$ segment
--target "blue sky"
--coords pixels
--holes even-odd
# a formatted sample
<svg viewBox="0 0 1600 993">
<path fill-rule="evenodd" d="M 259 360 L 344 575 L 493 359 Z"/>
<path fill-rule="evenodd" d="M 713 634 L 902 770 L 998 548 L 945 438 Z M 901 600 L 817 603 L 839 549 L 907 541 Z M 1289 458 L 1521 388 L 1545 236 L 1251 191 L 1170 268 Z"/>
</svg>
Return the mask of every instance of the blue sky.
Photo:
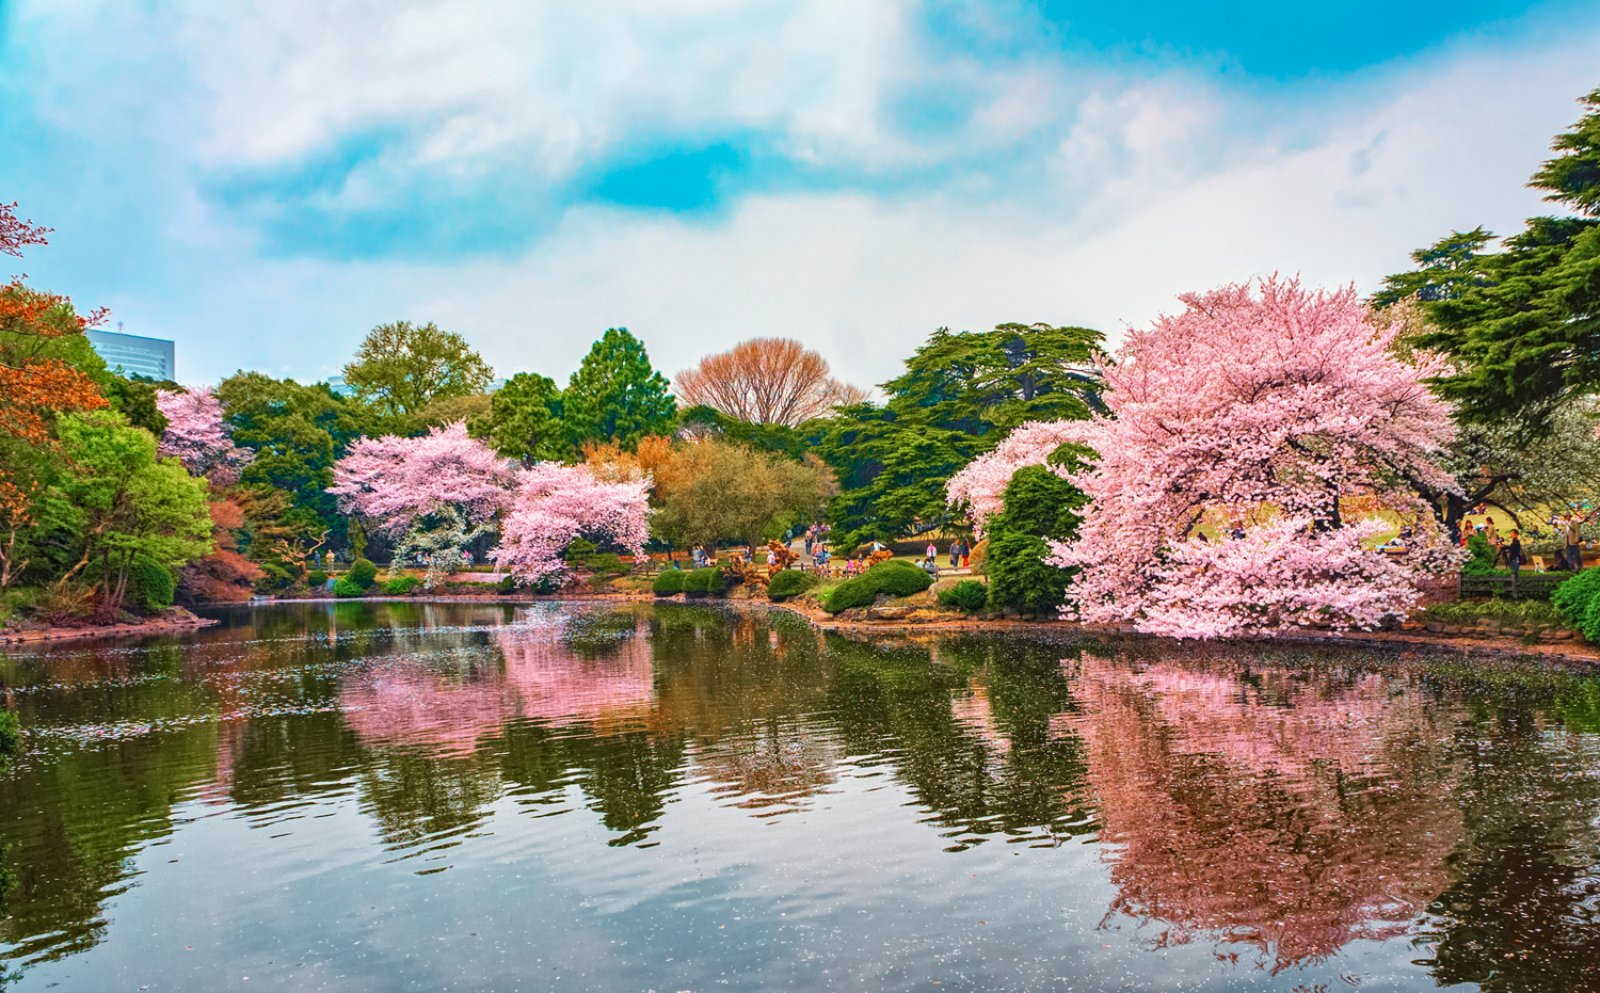
<svg viewBox="0 0 1600 993">
<path fill-rule="evenodd" d="M 1173 306 L 1178 293 L 1275 271 L 1369 288 L 1417 247 L 1457 227 L 1511 229 L 1540 203 L 1522 184 L 1600 77 L 1600 8 L 1591 3 L 1344 3 L 1327 5 L 869 0 L 648 0 L 563 4 L 276 0 L 260 4 L 0 0 L 0 196 L 57 233 L 15 268 L 87 305 L 107 305 L 130 332 L 176 338 L 181 379 L 200 384 L 245 367 L 312 380 L 335 373 L 371 325 L 399 318 L 436 321 L 469 337 L 501 373 L 531 368 L 563 379 L 605 326 L 629 325 L 669 374 L 746 336 L 781 333 L 817 346 L 849 380 L 881 382 L 931 329 L 1038 320 L 1098 326 L 1113 336 Z"/>
</svg>

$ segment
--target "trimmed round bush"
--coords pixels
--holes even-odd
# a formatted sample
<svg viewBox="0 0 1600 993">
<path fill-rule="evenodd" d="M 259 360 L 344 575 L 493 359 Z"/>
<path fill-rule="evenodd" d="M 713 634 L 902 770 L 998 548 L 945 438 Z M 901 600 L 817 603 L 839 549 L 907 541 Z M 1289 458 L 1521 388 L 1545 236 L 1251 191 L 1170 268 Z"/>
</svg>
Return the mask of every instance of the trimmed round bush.
<svg viewBox="0 0 1600 993">
<path fill-rule="evenodd" d="M 333 587 L 334 596 L 340 598 L 358 598 L 364 596 L 366 590 L 347 576 L 343 576 L 335 580 Z"/>
<path fill-rule="evenodd" d="M 792 569 L 786 569 L 773 574 L 768 587 L 768 597 L 774 601 L 782 601 L 805 593 L 818 586 L 820 581 L 816 575 Z"/>
<path fill-rule="evenodd" d="M 351 565 L 345 577 L 363 590 L 370 588 L 376 580 L 377 572 L 376 566 L 369 560 L 362 558 L 357 558 Z"/>
<path fill-rule="evenodd" d="M 306 578 L 307 585 L 312 588 L 320 588 L 326 585 L 328 577 L 328 573 L 319 569 L 313 569 L 308 572 Z"/>
<path fill-rule="evenodd" d="M 879 595 L 908 596 L 925 591 L 934 581 L 924 570 L 905 560 L 888 560 L 870 568 L 865 572 L 839 585 L 828 596 L 823 608 L 831 613 L 871 605 Z"/>
<path fill-rule="evenodd" d="M 684 592 L 691 596 L 720 596 L 726 591 L 727 585 L 723 570 L 715 567 L 708 567 L 688 571 L 683 581 Z"/>
<path fill-rule="evenodd" d="M 386 582 L 383 587 L 383 591 L 386 595 L 395 596 L 410 594 L 422 585 L 422 581 L 419 577 L 408 575 L 402 575 Z"/>
<path fill-rule="evenodd" d="M 985 583 L 974 580 L 963 580 L 938 592 L 938 602 L 944 607 L 968 613 L 976 612 L 987 606 L 989 590 Z"/>
<path fill-rule="evenodd" d="M 176 579 L 172 571 L 150 557 L 141 555 L 135 558 L 129 568 L 127 591 L 127 602 L 137 609 L 153 612 L 158 612 L 172 605 L 176 591 Z"/>
<path fill-rule="evenodd" d="M 1583 571 L 1561 583 L 1551 595 L 1550 602 L 1575 627 L 1581 627 L 1586 619 L 1590 605 L 1600 593 L 1600 567 Z"/>
<path fill-rule="evenodd" d="M 681 569 L 669 568 L 658 573 L 652 584 L 652 591 L 655 596 L 662 597 L 667 597 L 684 592 L 684 580 L 686 573 Z"/>
</svg>

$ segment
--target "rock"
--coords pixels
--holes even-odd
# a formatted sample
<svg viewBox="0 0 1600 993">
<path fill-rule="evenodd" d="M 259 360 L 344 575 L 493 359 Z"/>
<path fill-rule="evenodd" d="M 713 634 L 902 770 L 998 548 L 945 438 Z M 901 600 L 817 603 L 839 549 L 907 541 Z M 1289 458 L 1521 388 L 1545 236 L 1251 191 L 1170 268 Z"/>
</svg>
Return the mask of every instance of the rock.
<svg viewBox="0 0 1600 993">
<path fill-rule="evenodd" d="M 1447 632 L 1447 626 L 1443 622 L 1435 621 L 1428 621 L 1425 626 L 1428 631 L 1435 634 Z"/>
<path fill-rule="evenodd" d="M 866 617 L 871 620 L 903 620 L 912 616 L 916 611 L 916 607 L 909 604 L 877 606 L 866 609 Z"/>
</svg>

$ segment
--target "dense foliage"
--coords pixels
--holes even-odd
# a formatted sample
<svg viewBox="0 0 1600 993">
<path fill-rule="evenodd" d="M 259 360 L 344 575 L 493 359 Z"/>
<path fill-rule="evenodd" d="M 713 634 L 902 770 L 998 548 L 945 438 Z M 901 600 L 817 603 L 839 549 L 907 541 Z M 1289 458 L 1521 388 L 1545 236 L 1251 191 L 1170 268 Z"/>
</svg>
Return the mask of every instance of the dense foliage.
<svg viewBox="0 0 1600 993">
<path fill-rule="evenodd" d="M 571 440 L 578 445 L 595 442 L 615 442 L 628 448 L 645 436 L 670 434 L 678 410 L 667 380 L 651 365 L 645 346 L 624 328 L 611 328 L 598 339 L 571 378 L 562 396 L 563 414 Z"/>
<path fill-rule="evenodd" d="M 1547 432 L 1556 413 L 1572 399 L 1600 392 L 1600 92 L 1600 88 L 1583 97 L 1584 114 L 1575 126 L 1554 140 L 1555 155 L 1528 182 L 1551 202 L 1568 208 L 1573 214 L 1529 218 L 1521 232 L 1504 240 L 1500 252 L 1487 251 L 1493 236 L 1482 228 L 1452 234 L 1413 255 L 1415 270 L 1390 276 L 1376 300 L 1381 305 L 1408 298 L 1418 299 L 1434 327 L 1417 342 L 1446 353 L 1454 364 L 1438 378 L 1440 394 L 1458 404 L 1465 419 L 1488 423 L 1515 422 L 1535 433 Z"/>
<path fill-rule="evenodd" d="M 908 596 L 925 591 L 934 581 L 924 570 L 903 560 L 889 560 L 873 566 L 860 575 L 846 580 L 827 594 L 823 607 L 831 613 L 872 605 L 879 595 Z"/>
<path fill-rule="evenodd" d="M 771 576 L 767 592 L 771 600 L 780 602 L 803 594 L 817 587 L 820 581 L 814 573 L 791 569 L 784 569 Z"/>
<path fill-rule="evenodd" d="M 983 609 L 989 601 L 989 588 L 985 583 L 975 580 L 962 580 L 937 591 L 938 602 L 943 607 L 968 613 L 974 613 Z"/>
<path fill-rule="evenodd" d="M 1050 543 L 1075 539 L 1087 497 L 1058 473 L 1039 464 L 1017 469 L 1004 491 L 1002 511 L 988 520 L 986 569 L 991 605 L 1033 613 L 1049 612 L 1061 607 L 1073 572 L 1049 561 Z M 1073 460 L 1065 466 L 1069 471 L 1082 469 L 1082 463 Z"/>
<path fill-rule="evenodd" d="M 948 519 L 944 484 L 976 456 L 993 448 L 1008 431 L 1028 421 L 1079 419 L 1100 407 L 1101 380 L 1094 363 L 1103 341 L 1099 333 L 1085 328 L 1006 324 L 987 332 L 936 332 L 907 362 L 904 374 L 882 385 L 888 399 L 883 405 L 864 403 L 840 409 L 836 416 L 806 427 L 818 454 L 835 469 L 841 489 L 828 511 L 843 546 L 876 537 L 885 540 L 938 527 Z"/>
</svg>

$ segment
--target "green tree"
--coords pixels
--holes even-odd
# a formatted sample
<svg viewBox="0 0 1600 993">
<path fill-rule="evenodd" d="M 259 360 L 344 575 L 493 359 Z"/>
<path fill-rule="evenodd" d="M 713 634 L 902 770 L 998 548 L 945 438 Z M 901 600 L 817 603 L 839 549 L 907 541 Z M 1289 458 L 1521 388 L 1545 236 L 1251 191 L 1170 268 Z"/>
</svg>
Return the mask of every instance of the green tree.
<svg viewBox="0 0 1600 993">
<path fill-rule="evenodd" d="M 1543 191 L 1547 200 L 1570 207 L 1578 216 L 1530 218 L 1522 232 L 1505 240 L 1500 253 L 1484 254 L 1490 235 L 1482 229 L 1456 234 L 1414 255 L 1418 269 L 1391 276 L 1375 299 L 1381 304 L 1416 294 L 1435 330 L 1416 339 L 1419 345 L 1439 350 L 1455 361 L 1455 370 L 1437 382 L 1441 394 L 1456 402 L 1465 420 L 1483 422 L 1516 420 L 1535 434 L 1548 432 L 1555 412 L 1575 397 L 1600 391 L 1600 92 L 1599 88 L 1581 99 L 1586 111 L 1576 126 L 1553 141 L 1557 154 L 1532 177 L 1529 186 Z"/>
<path fill-rule="evenodd" d="M 528 465 L 540 461 L 560 461 L 572 457 L 573 450 L 563 423 L 561 391 L 551 378 L 532 373 L 514 374 L 498 391 L 491 395 L 488 413 L 469 422 L 469 430 L 473 437 L 483 440 L 504 457 L 517 459 Z"/>
<path fill-rule="evenodd" d="M 216 390 L 237 444 L 254 452 L 253 461 L 243 470 L 242 481 L 247 485 L 267 487 L 288 493 L 293 499 L 289 522 L 322 531 L 342 532 L 343 518 L 337 514 L 334 499 L 325 491 L 332 483 L 332 465 L 354 439 L 377 428 L 370 414 L 361 406 L 334 395 L 325 384 L 306 386 L 287 379 L 276 379 L 257 372 L 241 372 L 222 381 Z"/>
<path fill-rule="evenodd" d="M 410 418 L 420 414 L 431 402 L 483 392 L 493 379 L 492 369 L 461 335 L 441 330 L 432 322 L 417 326 L 405 320 L 373 327 L 364 340 L 354 360 L 343 368 L 344 379 L 359 399 L 372 405 L 387 417 Z"/>
<path fill-rule="evenodd" d="M 1060 607 L 1072 573 L 1044 561 L 1049 552 L 1048 541 L 1075 538 L 1086 498 L 1082 492 L 1044 466 L 1027 466 L 1015 472 L 1003 495 L 1003 510 L 989 521 L 986 563 L 991 604 L 1040 614 Z M 1071 450 L 1056 460 L 1078 467 L 1084 452 Z"/>
<path fill-rule="evenodd" d="M 79 522 L 73 530 L 82 551 L 78 560 L 62 577 L 63 583 L 81 574 L 96 576 L 103 610 L 119 610 L 127 590 L 130 567 L 141 557 L 173 571 L 210 550 L 212 529 L 206 481 L 191 477 L 175 459 L 157 460 L 155 439 L 147 431 L 129 426 L 121 415 L 104 411 L 66 416 L 58 424 L 65 467 L 52 488 L 52 498 L 71 509 L 66 514 Z"/>
<path fill-rule="evenodd" d="M 633 447 L 644 436 L 670 434 L 677 414 L 676 402 L 669 390 L 668 380 L 652 367 L 644 345 L 624 328 L 611 328 L 595 343 L 571 379 L 563 397 L 563 412 L 573 443 L 616 441 L 625 447 Z"/>
<path fill-rule="evenodd" d="M 1100 380 L 1094 366 L 1103 339 L 1097 331 L 1079 327 L 1003 324 L 991 331 L 953 333 L 941 328 L 907 361 L 904 374 L 882 385 L 889 398 L 883 405 L 864 403 L 841 409 L 836 416 L 803 424 L 801 434 L 838 474 L 841 491 L 828 510 L 839 542 L 845 546 L 875 537 L 889 539 L 942 526 L 946 519 L 945 482 L 974 457 L 992 448 L 1009 430 L 1026 421 L 1082 418 L 1099 407 Z"/>
<path fill-rule="evenodd" d="M 713 543 L 722 539 L 736 539 L 756 548 L 768 539 L 776 538 L 798 521 L 811 519 L 819 512 L 832 491 L 831 473 L 817 460 L 801 462 L 715 438 L 678 445 L 670 456 L 654 468 L 654 492 L 658 509 L 651 523 L 657 534 L 680 547 Z"/>
</svg>

